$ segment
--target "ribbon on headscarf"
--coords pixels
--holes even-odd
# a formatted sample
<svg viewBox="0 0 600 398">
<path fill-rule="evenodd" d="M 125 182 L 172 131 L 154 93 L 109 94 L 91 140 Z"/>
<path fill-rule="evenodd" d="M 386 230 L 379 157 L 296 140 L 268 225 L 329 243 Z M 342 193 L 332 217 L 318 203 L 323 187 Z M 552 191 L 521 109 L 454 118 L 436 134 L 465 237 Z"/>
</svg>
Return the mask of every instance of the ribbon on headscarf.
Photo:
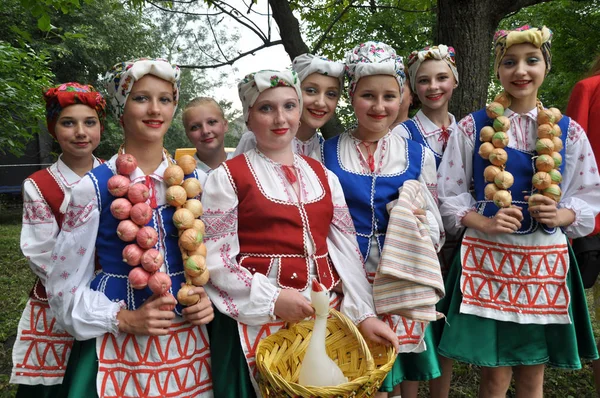
<svg viewBox="0 0 600 398">
<path fill-rule="evenodd" d="M 268 89 L 278 87 L 289 87 L 293 88 L 298 96 L 300 109 L 302 109 L 302 96 L 298 74 L 294 71 L 261 70 L 247 75 L 239 82 L 238 87 L 239 97 L 242 103 L 244 119 L 247 123 L 249 115 L 249 110 L 254 104 L 261 93 Z"/>
<path fill-rule="evenodd" d="M 507 51 L 512 45 L 529 43 L 540 49 L 544 58 L 546 67 L 545 72 L 547 75 L 551 68 L 551 43 L 553 32 L 545 26 L 541 28 L 533 28 L 526 25 L 513 30 L 500 30 L 495 33 L 494 38 L 494 51 L 495 55 L 494 70 L 498 76 L 498 71 L 502 59 Z"/>
<path fill-rule="evenodd" d="M 450 68 L 457 84 L 458 84 L 459 80 L 455 59 L 455 48 L 440 44 L 439 45 L 426 47 L 419 51 L 414 51 L 409 55 L 407 63 L 408 67 L 409 81 L 413 92 L 416 92 L 416 75 L 418 70 L 422 63 L 428 60 L 441 60 L 446 62 Z"/>
<path fill-rule="evenodd" d="M 328 58 L 321 56 L 317 56 L 307 53 L 297 56 L 292 63 L 292 68 L 298 75 L 301 82 L 305 80 L 305 78 L 314 73 L 318 73 L 326 76 L 330 76 L 339 79 L 341 89 L 343 86 L 344 72 L 345 66 L 343 63 L 330 60 Z"/>
<path fill-rule="evenodd" d="M 358 82 L 362 77 L 373 75 L 389 75 L 395 77 L 399 85 L 400 93 L 400 98 L 402 98 L 404 83 L 406 77 L 404 67 L 403 58 L 397 55 L 395 50 L 390 46 L 384 43 L 370 41 L 357 46 L 346 54 L 346 74 L 349 80 L 349 93 L 352 98 Z"/>
<path fill-rule="evenodd" d="M 115 64 L 105 75 L 105 86 L 110 99 L 111 109 L 117 120 L 121 121 L 127 99 L 132 89 L 135 82 L 144 76 L 150 74 L 173 84 L 173 96 L 175 107 L 174 112 L 175 112 L 179 96 L 180 77 L 181 75 L 179 67 L 170 63 L 164 59 L 140 58 Z"/>
<path fill-rule="evenodd" d="M 60 114 L 64 108 L 72 105 L 79 104 L 85 105 L 96 111 L 102 131 L 104 130 L 104 124 L 106 113 L 106 102 L 101 94 L 91 85 L 84 85 L 74 82 L 68 82 L 46 90 L 43 95 L 46 103 L 46 121 L 48 130 L 51 135 L 56 138 L 55 126 Z"/>
</svg>

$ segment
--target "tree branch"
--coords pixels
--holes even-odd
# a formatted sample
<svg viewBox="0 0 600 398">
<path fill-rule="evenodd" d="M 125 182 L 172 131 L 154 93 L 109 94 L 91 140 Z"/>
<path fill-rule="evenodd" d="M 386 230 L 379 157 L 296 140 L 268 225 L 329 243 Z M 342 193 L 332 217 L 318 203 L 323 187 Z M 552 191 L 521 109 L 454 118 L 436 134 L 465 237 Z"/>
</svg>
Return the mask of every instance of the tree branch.
<svg viewBox="0 0 600 398">
<path fill-rule="evenodd" d="M 223 51 L 219 43 L 219 41 L 216 34 L 214 30 L 211 22 L 209 17 L 206 17 L 207 21 L 212 34 L 215 40 L 215 43 L 219 51 L 225 60 L 227 60 L 227 57 Z"/>
<path fill-rule="evenodd" d="M 220 63 L 211 65 L 179 65 L 180 68 L 199 69 L 206 69 L 217 68 L 222 66 L 231 65 L 240 59 L 248 55 L 252 55 L 259 50 L 277 45 L 284 44 L 280 39 L 276 41 L 266 41 L 264 44 L 244 53 L 240 53 L 235 57 L 225 62 Z"/>
<path fill-rule="evenodd" d="M 351 0 L 345 8 L 333 19 L 329 25 L 325 30 L 316 43 L 313 48 L 313 53 L 317 53 L 320 49 L 328 35 L 331 30 L 334 26 L 348 10 L 352 7 L 352 2 L 353 4 L 354 0 Z"/>
</svg>

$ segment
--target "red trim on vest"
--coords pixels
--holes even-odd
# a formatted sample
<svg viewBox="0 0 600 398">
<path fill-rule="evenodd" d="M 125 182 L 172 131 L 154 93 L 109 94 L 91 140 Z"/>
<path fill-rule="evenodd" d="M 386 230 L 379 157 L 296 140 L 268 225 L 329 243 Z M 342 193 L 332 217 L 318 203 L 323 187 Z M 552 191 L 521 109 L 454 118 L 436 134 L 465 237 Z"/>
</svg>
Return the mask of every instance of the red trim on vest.
<svg viewBox="0 0 600 398">
<path fill-rule="evenodd" d="M 264 196 L 248 164 L 246 156 L 238 156 L 226 162 L 225 166 L 228 170 L 238 195 L 238 232 L 240 247 L 239 263 L 253 274 L 258 272 L 267 276 L 272 266 L 272 260 L 276 258 L 280 259 L 280 266 L 277 279 L 279 286 L 304 291 L 309 285 L 309 264 L 303 231 L 307 229 L 314 242 L 315 253 L 312 257 L 315 262 L 319 281 L 329 290 L 339 282 L 339 276 L 329 260 L 326 240 L 333 217 L 333 203 L 330 189 L 323 165 L 313 159 L 302 156 L 316 174 L 324 189 L 324 195 L 317 201 L 306 203 L 287 203 L 271 200 Z M 268 218 L 264 217 L 265 209 L 268 213 Z"/>
</svg>

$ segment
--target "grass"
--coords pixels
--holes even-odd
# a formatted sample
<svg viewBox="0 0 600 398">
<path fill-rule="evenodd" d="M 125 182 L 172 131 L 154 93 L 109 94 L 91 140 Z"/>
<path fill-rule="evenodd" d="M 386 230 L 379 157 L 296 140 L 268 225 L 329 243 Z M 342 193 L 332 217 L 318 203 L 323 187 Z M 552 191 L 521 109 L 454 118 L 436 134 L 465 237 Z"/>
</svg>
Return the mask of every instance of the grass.
<svg viewBox="0 0 600 398">
<path fill-rule="evenodd" d="M 14 397 L 17 387 L 8 383 L 12 365 L 11 351 L 17 332 L 17 325 L 34 281 L 34 276 L 29 270 L 27 262 L 20 251 L 19 244 L 21 226 L 20 219 L 20 208 L 12 198 L 8 204 L 5 200 L 0 201 L 0 284 L 3 288 L 0 292 L 0 351 L 0 398 Z M 597 397 L 594 390 L 592 373 L 590 364 L 586 363 L 581 371 L 568 371 L 546 368 L 544 389 L 546 398 L 588 398 Z M 473 366 L 459 363 L 455 363 L 450 398 L 476 398 L 479 382 L 479 369 Z M 427 397 L 427 390 L 426 383 L 421 383 L 419 397 Z M 599 323 L 592 317 L 596 336 L 600 335 Z M 511 389 L 506 397 L 514 397 L 514 389 Z M 591 304 L 591 293 L 587 300 Z"/>
</svg>

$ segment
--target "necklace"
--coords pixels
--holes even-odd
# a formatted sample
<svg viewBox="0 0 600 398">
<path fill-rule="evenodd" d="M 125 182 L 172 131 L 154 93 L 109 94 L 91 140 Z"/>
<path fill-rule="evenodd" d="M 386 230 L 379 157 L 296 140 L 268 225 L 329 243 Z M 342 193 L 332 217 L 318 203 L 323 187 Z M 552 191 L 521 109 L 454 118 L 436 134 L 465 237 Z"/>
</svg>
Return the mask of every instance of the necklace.
<svg viewBox="0 0 600 398">
<path fill-rule="evenodd" d="M 446 126 L 442 125 L 441 128 L 441 133 L 438 139 L 439 142 L 442 142 L 442 153 L 445 151 L 450 134 Z"/>
<path fill-rule="evenodd" d="M 493 121 L 492 126 L 484 126 L 480 132 L 480 138 L 483 142 L 479 149 L 479 155 L 493 163 L 484 170 L 484 177 L 487 182 L 484 192 L 485 198 L 492 201 L 500 208 L 511 207 L 513 198 L 508 190 L 514 183 L 514 176 L 504 169 L 509 156 L 504 148 L 508 145 L 509 139 L 507 133 L 510 127 L 510 120 L 504 116 L 504 112 L 511 104 L 511 96 L 504 90 L 486 108 L 486 113 Z M 536 105 L 538 112 L 537 120 L 538 124 L 536 147 L 535 166 L 536 172 L 531 181 L 537 192 L 559 202 L 562 194 L 559 185 L 562 180 L 562 176 L 558 170 L 562 163 L 562 157 L 559 152 L 563 149 L 563 143 L 560 137 L 562 132 L 558 123 L 563 116 L 557 108 L 544 108 L 538 98 Z M 535 195 L 530 195 L 530 206 L 535 204 Z"/>
</svg>

